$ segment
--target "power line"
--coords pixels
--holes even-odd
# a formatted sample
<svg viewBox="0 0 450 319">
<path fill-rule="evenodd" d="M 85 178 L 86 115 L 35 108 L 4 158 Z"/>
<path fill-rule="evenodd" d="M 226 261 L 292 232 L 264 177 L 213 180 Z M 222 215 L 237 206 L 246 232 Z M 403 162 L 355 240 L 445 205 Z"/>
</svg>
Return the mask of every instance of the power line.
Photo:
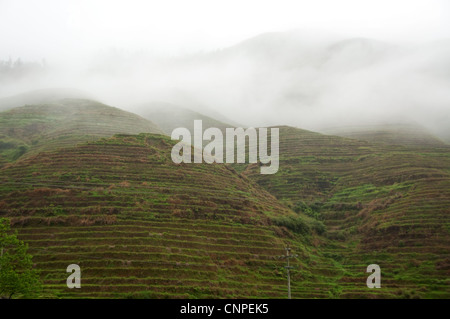
<svg viewBox="0 0 450 319">
<path fill-rule="evenodd" d="M 290 258 L 295 258 L 299 256 L 297 254 L 291 255 L 293 254 L 290 254 L 291 249 L 288 245 L 286 248 L 286 255 L 280 256 L 277 257 L 281 259 L 286 259 L 286 266 L 284 267 L 287 271 L 287 276 L 288 294 L 288 299 L 291 299 L 291 294 L 290 275 L 290 269 L 292 269 L 295 267 L 290 266 L 290 261 L 289 263 Z"/>
</svg>

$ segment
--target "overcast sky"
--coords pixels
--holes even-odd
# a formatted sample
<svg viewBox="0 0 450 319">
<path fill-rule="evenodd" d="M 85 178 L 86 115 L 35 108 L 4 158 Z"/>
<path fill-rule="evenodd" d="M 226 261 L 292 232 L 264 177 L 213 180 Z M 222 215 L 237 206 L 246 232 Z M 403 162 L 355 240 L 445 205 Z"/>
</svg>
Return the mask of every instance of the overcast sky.
<svg viewBox="0 0 450 319">
<path fill-rule="evenodd" d="M 374 1 L 354 0 L 319 0 L 311 1 L 289 0 L 166 0 L 162 1 L 126 0 L 0 0 L 0 59 L 21 57 L 27 59 L 55 58 L 62 55 L 90 53 L 107 48 L 125 48 L 129 50 L 150 50 L 177 54 L 226 47 L 263 32 L 282 31 L 293 29 L 320 30 L 337 33 L 346 36 L 361 36 L 387 40 L 398 39 L 410 41 L 450 37 L 450 1 L 442 0 L 378 0 Z"/>
</svg>

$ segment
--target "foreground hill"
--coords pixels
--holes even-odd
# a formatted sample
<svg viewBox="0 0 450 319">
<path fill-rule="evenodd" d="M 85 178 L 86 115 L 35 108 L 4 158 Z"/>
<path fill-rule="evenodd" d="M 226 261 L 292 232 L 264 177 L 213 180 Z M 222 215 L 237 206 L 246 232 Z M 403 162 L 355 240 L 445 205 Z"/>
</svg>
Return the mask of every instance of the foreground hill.
<svg viewBox="0 0 450 319">
<path fill-rule="evenodd" d="M 4 162 L 16 160 L 25 154 L 35 154 L 42 151 L 53 150 L 60 147 L 71 146 L 84 141 L 94 140 L 103 137 L 108 137 L 120 133 L 132 134 L 145 133 L 163 133 L 155 124 L 137 115 L 90 100 L 74 99 L 65 99 L 52 103 L 22 106 L 0 113 L 0 156 Z"/>
<path fill-rule="evenodd" d="M 283 254 L 284 245 L 289 244 L 300 255 L 292 275 L 293 297 L 375 298 L 449 297 L 450 253 L 449 219 L 450 195 L 450 152 L 448 146 L 417 148 L 382 144 L 321 134 L 289 127 L 280 127 L 280 169 L 276 175 L 260 175 L 258 164 L 236 166 L 242 174 L 227 165 L 191 164 L 176 165 L 171 161 L 170 152 L 174 142 L 167 136 L 150 134 L 122 135 L 43 153 L 32 153 L 0 168 L 0 216 L 10 218 L 22 239 L 29 243 L 36 267 L 40 269 L 48 296 L 73 297 L 243 297 L 286 297 L 284 264 L 273 257 Z M 74 292 L 65 287 L 66 267 L 72 263 L 80 264 L 83 275 L 83 288 Z M 382 271 L 382 289 L 367 289 L 365 268 L 370 264 L 379 264 Z"/>
<path fill-rule="evenodd" d="M 382 290 L 388 297 L 450 297 L 448 288 L 450 271 L 450 209 L 450 150 L 448 146 L 429 148 L 384 145 L 320 134 L 289 127 L 280 127 L 280 169 L 278 173 L 270 176 L 260 174 L 257 166 L 251 164 L 243 174 L 254 180 L 287 205 L 297 211 L 301 211 L 323 222 L 326 227 L 325 237 L 319 248 L 336 261 L 336 267 L 342 271 L 337 280 L 338 284 L 332 292 L 337 297 L 366 297 L 368 289 L 365 285 L 365 268 L 370 264 L 379 264 L 382 270 Z"/>
<path fill-rule="evenodd" d="M 327 265 L 324 258 L 313 252 L 309 239 L 313 234 L 308 226 L 310 219 L 302 217 L 278 203 L 274 197 L 226 165 L 176 165 L 171 161 L 170 150 L 174 142 L 162 135 L 141 134 L 136 136 L 122 135 L 56 151 L 30 156 L 0 169 L 0 215 L 11 219 L 21 238 L 29 244 L 36 266 L 41 272 L 47 295 L 64 297 L 229 297 L 286 297 L 284 264 L 273 257 L 283 254 L 287 242 L 303 257 L 294 265 L 302 267 L 296 271 L 304 279 L 293 284 L 293 294 L 297 297 L 324 297 L 328 295 L 328 286 L 309 270 L 313 264 Z M 73 263 L 80 265 L 82 272 L 82 289 L 68 289 L 65 283 L 67 266 Z"/>
</svg>

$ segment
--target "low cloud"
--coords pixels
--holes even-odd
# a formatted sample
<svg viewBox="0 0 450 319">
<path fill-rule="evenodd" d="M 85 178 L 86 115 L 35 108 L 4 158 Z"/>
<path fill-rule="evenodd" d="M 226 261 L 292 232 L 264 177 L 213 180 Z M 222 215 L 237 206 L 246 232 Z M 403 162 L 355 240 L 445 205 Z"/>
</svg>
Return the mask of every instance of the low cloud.
<svg viewBox="0 0 450 319">
<path fill-rule="evenodd" d="M 202 112 L 213 117 L 221 114 L 235 122 L 250 126 L 261 126 L 286 124 L 312 130 L 321 130 L 333 127 L 386 123 L 419 123 L 445 139 L 450 136 L 448 125 L 450 113 L 450 40 L 433 41 L 416 44 L 398 44 L 362 38 L 345 38 L 333 36 L 321 36 L 293 31 L 264 34 L 225 49 L 185 55 L 164 55 L 145 51 L 107 50 L 75 59 L 53 61 L 34 61 L 4 60 L 1 65 L 0 80 L 0 96 L 7 96 L 30 90 L 52 87 L 69 87 L 88 92 L 103 102 L 133 111 L 151 101 L 163 101 Z"/>
</svg>

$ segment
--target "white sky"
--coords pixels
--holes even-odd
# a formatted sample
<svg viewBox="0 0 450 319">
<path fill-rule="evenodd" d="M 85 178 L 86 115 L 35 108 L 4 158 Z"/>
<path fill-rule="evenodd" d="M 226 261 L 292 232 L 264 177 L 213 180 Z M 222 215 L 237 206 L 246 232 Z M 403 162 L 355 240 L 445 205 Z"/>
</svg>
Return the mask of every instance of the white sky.
<svg viewBox="0 0 450 319">
<path fill-rule="evenodd" d="M 100 49 L 117 48 L 153 50 L 159 52 L 184 53 L 225 47 L 264 32 L 294 29 L 319 30 L 350 36 L 362 36 L 386 40 L 399 39 L 410 41 L 450 37 L 450 1 L 442 0 L 378 0 L 374 1 L 354 0 L 325 0 L 303 1 L 295 0 L 163 0 L 155 1 L 149 0 L 0 0 L 0 59 L 21 57 L 27 59 L 51 58 L 60 55 L 91 53 Z"/>
</svg>

